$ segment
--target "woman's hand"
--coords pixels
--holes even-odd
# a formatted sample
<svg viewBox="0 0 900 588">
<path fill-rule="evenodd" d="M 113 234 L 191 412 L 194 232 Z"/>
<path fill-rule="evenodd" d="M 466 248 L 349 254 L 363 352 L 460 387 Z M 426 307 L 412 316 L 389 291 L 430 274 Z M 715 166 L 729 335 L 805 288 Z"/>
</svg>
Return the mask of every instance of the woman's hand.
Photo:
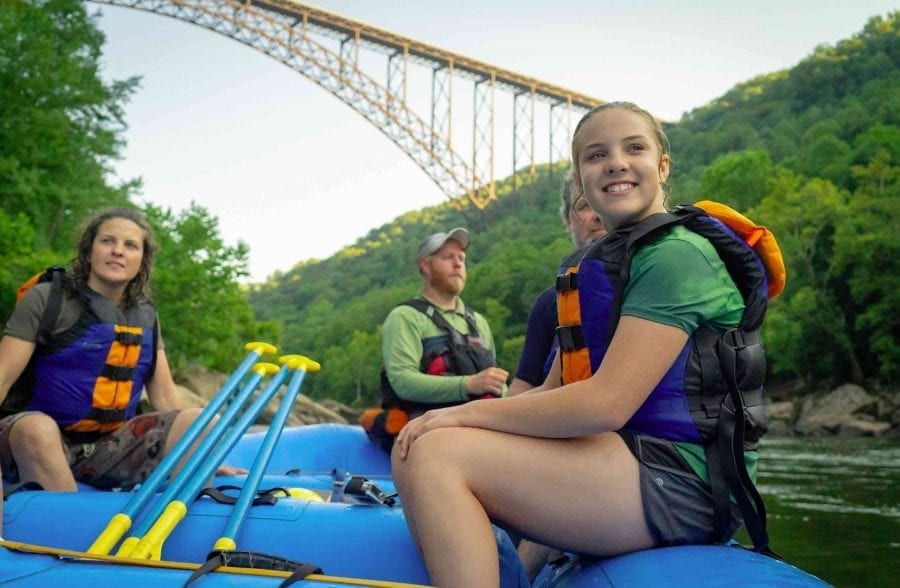
<svg viewBox="0 0 900 588">
<path fill-rule="evenodd" d="M 401 459 L 405 459 L 412 444 L 420 437 L 429 431 L 439 428 L 461 426 L 460 411 L 463 407 L 470 406 L 481 401 L 475 401 L 463 405 L 431 410 L 407 423 L 398 435 L 395 441 L 394 450 Z"/>
</svg>

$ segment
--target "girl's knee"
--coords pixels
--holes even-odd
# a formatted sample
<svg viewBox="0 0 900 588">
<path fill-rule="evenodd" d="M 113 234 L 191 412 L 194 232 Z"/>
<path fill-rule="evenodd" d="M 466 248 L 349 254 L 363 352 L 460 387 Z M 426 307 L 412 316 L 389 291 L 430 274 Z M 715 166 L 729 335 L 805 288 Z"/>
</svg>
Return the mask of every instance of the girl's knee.
<svg viewBox="0 0 900 588">
<path fill-rule="evenodd" d="M 465 459 L 467 452 L 466 448 L 469 444 L 466 433 L 467 429 L 441 428 L 429 432 L 417 439 L 409 449 L 407 457 L 400 467 L 422 473 L 433 469 L 437 473 L 450 471 L 453 467 Z"/>
</svg>

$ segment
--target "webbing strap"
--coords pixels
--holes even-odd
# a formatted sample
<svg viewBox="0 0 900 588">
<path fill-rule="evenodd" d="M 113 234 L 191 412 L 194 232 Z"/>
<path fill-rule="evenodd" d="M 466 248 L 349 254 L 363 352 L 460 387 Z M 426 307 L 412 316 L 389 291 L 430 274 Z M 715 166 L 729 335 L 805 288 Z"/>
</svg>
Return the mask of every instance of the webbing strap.
<svg viewBox="0 0 900 588">
<path fill-rule="evenodd" d="M 278 588 L 285 588 L 313 574 L 320 574 L 322 573 L 321 569 L 312 564 L 302 564 L 302 566 L 295 570 L 290 576 L 286 578 L 279 584 Z"/>
<path fill-rule="evenodd" d="M 16 483 L 10 484 L 3 488 L 2 499 L 5 500 L 14 493 L 21 490 L 37 490 L 41 491 L 44 490 L 43 486 L 39 483 L 35 481 L 21 481 Z"/>
<path fill-rule="evenodd" d="M 718 343 L 718 350 L 724 379 L 728 387 L 728 395 L 723 402 L 723 409 L 720 414 L 718 432 L 719 458 L 722 464 L 722 471 L 727 487 L 731 489 L 739 507 L 755 551 L 779 559 L 783 559 L 769 548 L 769 539 L 766 529 L 766 510 L 762 499 L 750 478 L 743 455 L 744 450 L 745 404 L 738 385 L 737 370 L 737 356 L 741 342 L 731 343 L 723 336 Z"/>
<path fill-rule="evenodd" d="M 287 586 L 312 574 L 322 574 L 321 568 L 312 564 L 297 562 L 281 557 L 250 551 L 215 550 L 209 553 L 206 561 L 194 571 L 183 586 L 187 586 L 202 576 L 223 566 L 254 569 L 263 569 L 275 571 L 292 572 L 279 586 Z"/>
<path fill-rule="evenodd" d="M 434 305 L 424 300 L 418 299 L 412 299 L 401 303 L 416 309 L 429 317 L 435 325 L 451 335 L 455 333 L 461 335 L 441 314 Z M 469 329 L 468 337 L 473 338 L 480 338 L 473 312 L 467 305 L 464 310 L 464 317 Z"/>
<path fill-rule="evenodd" d="M 142 333 L 138 332 L 124 331 L 116 331 L 115 340 L 123 345 L 140 345 L 142 342 Z"/>
<path fill-rule="evenodd" d="M 110 380 L 120 382 L 126 382 L 132 379 L 134 371 L 134 367 L 128 366 L 119 366 L 106 363 L 103 368 L 100 375 Z"/>
<path fill-rule="evenodd" d="M 726 415 L 732 414 L 723 406 L 719 413 L 720 417 L 718 423 L 716 439 L 705 445 L 705 451 L 714 510 L 714 526 L 712 536 L 714 542 L 724 544 L 731 538 L 728 533 L 730 520 L 731 506 L 729 496 L 729 488 L 724 475 L 722 460 L 726 458 L 727 452 L 722 448 L 730 448 L 730 438 L 733 431 L 733 420 Z"/>
<path fill-rule="evenodd" d="M 37 339 L 38 344 L 46 346 L 50 341 L 61 309 L 63 296 L 62 280 L 62 276 L 65 270 L 61 267 L 54 266 L 45 270 L 51 274 L 51 286 L 43 316 L 42 316 Z"/>
<path fill-rule="evenodd" d="M 241 491 L 242 487 L 231 485 L 223 485 L 215 488 L 209 487 L 205 488 L 199 492 L 195 500 L 205 496 L 209 497 L 221 504 L 233 505 L 237 503 L 237 498 L 225 492 L 231 490 Z M 252 506 L 265 505 L 275 505 L 278 501 L 278 493 L 281 492 L 285 496 L 289 496 L 289 492 L 286 488 L 276 487 L 257 491 L 257 495 L 252 502 Z"/>
</svg>

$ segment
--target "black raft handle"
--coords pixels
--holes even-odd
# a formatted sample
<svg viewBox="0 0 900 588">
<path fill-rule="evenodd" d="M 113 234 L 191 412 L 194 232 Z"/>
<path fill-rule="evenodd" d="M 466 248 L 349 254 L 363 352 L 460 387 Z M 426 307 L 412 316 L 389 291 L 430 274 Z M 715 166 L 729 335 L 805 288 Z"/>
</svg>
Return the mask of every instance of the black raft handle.
<svg viewBox="0 0 900 588">
<path fill-rule="evenodd" d="M 258 552 L 242 550 L 214 550 L 208 554 L 207 559 L 188 579 L 183 586 L 186 587 L 202 576 L 223 566 L 251 569 L 263 569 L 271 571 L 286 571 L 292 573 L 279 586 L 279 588 L 286 587 L 313 574 L 321 574 L 323 569 L 313 564 L 298 562 L 285 558 Z"/>
</svg>

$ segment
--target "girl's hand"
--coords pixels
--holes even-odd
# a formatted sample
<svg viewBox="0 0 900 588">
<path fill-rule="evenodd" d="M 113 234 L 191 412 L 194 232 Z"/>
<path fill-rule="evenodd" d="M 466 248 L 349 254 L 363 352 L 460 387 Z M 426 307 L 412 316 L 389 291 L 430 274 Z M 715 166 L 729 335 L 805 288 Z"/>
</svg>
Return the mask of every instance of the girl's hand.
<svg viewBox="0 0 900 588">
<path fill-rule="evenodd" d="M 395 441 L 394 450 L 401 459 L 405 459 L 412 444 L 421 436 L 431 430 L 444 427 L 453 427 L 461 425 L 458 413 L 461 408 L 467 405 L 462 405 L 431 410 L 407 423 L 398 435 Z"/>
</svg>

